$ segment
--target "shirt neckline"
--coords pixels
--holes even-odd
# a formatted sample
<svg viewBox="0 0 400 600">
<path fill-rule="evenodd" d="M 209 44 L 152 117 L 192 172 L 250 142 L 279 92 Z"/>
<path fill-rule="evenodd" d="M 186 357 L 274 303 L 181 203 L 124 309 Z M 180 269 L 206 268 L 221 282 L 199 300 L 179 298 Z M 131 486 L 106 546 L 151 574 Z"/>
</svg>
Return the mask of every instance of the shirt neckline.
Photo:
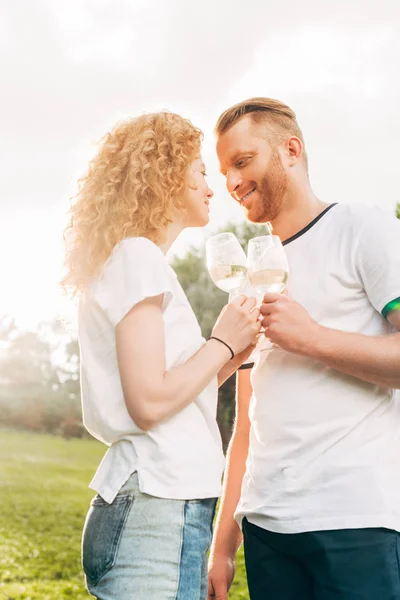
<svg viewBox="0 0 400 600">
<path fill-rule="evenodd" d="M 284 246 L 292 242 L 303 235 L 313 227 L 329 210 L 338 204 L 339 203 L 333 203 L 327 207 L 318 215 L 307 225 L 305 227 L 295 234 L 282 242 L 283 247 Z"/>
</svg>

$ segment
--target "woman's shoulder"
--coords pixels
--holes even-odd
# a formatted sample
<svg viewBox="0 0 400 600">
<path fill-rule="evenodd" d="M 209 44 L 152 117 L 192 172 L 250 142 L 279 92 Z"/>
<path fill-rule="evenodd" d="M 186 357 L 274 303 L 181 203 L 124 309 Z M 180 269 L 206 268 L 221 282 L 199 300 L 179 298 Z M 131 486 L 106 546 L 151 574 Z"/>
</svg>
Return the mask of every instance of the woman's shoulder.
<svg viewBox="0 0 400 600">
<path fill-rule="evenodd" d="M 136 256 L 140 255 L 144 259 L 148 256 L 157 258 L 161 260 L 165 261 L 165 257 L 160 247 L 156 245 L 153 241 L 145 237 L 128 237 L 120 241 L 114 248 L 111 257 L 119 256 L 123 255 L 128 256 L 132 255 Z"/>
<path fill-rule="evenodd" d="M 117 244 L 98 277 L 90 287 L 88 299 L 94 299 L 110 317 L 111 322 L 115 324 L 135 305 L 146 298 L 165 294 L 164 302 L 166 307 L 172 297 L 173 286 L 165 257 L 160 248 L 147 238 L 125 238 Z"/>
<path fill-rule="evenodd" d="M 131 271 L 132 269 L 139 272 L 148 269 L 157 268 L 166 269 L 168 263 L 161 249 L 153 242 L 149 239 L 144 237 L 130 237 L 122 240 L 115 246 L 110 256 L 103 267 L 103 276 L 110 272 L 125 270 Z"/>
<path fill-rule="evenodd" d="M 114 287 L 117 282 L 130 280 L 133 286 L 135 281 L 142 280 L 147 281 L 155 277 L 169 278 L 169 273 L 168 264 L 162 250 L 153 242 L 149 239 L 144 237 L 130 237 L 122 240 L 115 246 L 111 254 L 102 267 L 101 271 L 92 284 L 96 289 L 105 285 Z"/>
</svg>

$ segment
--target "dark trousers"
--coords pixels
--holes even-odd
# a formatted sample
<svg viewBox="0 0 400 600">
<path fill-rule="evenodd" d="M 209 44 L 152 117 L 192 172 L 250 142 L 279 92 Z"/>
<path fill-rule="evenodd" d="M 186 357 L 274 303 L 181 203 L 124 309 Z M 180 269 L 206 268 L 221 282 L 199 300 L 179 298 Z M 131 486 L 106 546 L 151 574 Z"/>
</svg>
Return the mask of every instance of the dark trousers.
<svg viewBox="0 0 400 600">
<path fill-rule="evenodd" d="M 400 600 L 400 533 L 391 530 L 379 528 L 353 529 L 286 534 L 274 533 L 258 527 L 244 519 L 243 524 L 245 558 L 249 590 L 251 600 Z"/>
</svg>

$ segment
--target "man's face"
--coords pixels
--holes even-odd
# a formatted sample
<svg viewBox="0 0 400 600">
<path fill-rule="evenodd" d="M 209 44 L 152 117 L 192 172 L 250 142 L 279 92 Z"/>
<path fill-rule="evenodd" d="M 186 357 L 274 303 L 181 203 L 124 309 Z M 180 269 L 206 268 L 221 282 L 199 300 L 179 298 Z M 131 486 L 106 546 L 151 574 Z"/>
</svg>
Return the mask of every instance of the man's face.
<svg viewBox="0 0 400 600">
<path fill-rule="evenodd" d="M 272 221 L 278 216 L 288 188 L 288 178 L 283 166 L 281 158 L 276 145 L 268 141 L 268 126 L 253 123 L 249 116 L 245 116 L 218 138 L 217 153 L 219 159 L 221 172 L 226 178 L 226 185 L 230 195 L 246 209 L 248 220 L 257 223 Z"/>
</svg>

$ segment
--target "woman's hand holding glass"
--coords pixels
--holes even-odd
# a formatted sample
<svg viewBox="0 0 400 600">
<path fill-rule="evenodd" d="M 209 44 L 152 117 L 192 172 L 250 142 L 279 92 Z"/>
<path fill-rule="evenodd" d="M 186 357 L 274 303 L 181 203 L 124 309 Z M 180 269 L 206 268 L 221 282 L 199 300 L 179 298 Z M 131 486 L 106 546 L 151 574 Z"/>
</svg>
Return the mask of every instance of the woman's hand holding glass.
<svg viewBox="0 0 400 600">
<path fill-rule="evenodd" d="M 216 337 L 222 340 L 229 345 L 236 356 L 251 346 L 255 346 L 261 327 L 261 321 L 259 320 L 260 310 L 256 306 L 256 299 L 251 297 L 249 298 L 244 295 L 239 295 L 223 308 L 216 322 L 211 335 Z"/>
</svg>

